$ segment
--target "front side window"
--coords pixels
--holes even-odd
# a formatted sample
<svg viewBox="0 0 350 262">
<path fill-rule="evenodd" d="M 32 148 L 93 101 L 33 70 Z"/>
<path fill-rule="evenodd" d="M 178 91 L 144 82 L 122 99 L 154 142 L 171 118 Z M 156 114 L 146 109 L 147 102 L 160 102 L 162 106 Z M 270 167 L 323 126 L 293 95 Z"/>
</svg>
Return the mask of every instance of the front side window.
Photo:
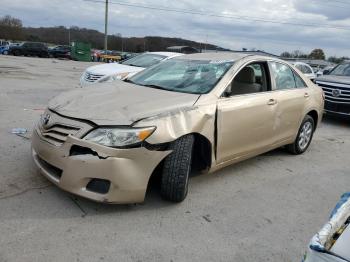
<svg viewBox="0 0 350 262">
<path fill-rule="evenodd" d="M 256 93 L 268 91 L 270 90 L 270 83 L 268 75 L 267 64 L 266 62 L 257 62 L 248 65 L 241 69 L 235 77 L 231 84 L 225 92 L 225 96 L 243 95 Z"/>
<path fill-rule="evenodd" d="M 284 64 L 276 62 L 271 62 L 270 65 L 271 65 L 272 73 L 274 77 L 277 91 L 278 90 L 291 89 L 296 88 L 296 84 L 294 78 L 294 74 L 291 68 L 288 66 Z"/>
<path fill-rule="evenodd" d="M 178 92 L 198 94 L 202 94 L 210 92 L 232 66 L 234 61 L 215 61 L 199 60 L 177 59 L 171 59 L 160 63 L 160 64 L 145 70 L 127 80 L 138 85 Z"/>
<path fill-rule="evenodd" d="M 149 54 L 145 53 L 147 54 L 142 54 L 127 60 L 127 61 L 122 62 L 122 64 L 127 65 L 139 67 L 147 68 L 152 66 L 158 63 L 164 59 L 166 58 L 166 56 L 155 54 Z"/>
</svg>

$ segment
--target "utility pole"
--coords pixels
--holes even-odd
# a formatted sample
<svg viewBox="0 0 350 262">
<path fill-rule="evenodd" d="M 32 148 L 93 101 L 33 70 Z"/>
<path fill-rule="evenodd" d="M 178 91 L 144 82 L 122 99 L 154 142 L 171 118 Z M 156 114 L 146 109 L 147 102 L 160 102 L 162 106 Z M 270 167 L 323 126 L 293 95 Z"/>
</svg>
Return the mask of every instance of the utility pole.
<svg viewBox="0 0 350 262">
<path fill-rule="evenodd" d="M 108 0 L 106 0 L 105 3 L 105 32 L 104 47 L 105 51 L 107 51 L 108 35 Z"/>
</svg>

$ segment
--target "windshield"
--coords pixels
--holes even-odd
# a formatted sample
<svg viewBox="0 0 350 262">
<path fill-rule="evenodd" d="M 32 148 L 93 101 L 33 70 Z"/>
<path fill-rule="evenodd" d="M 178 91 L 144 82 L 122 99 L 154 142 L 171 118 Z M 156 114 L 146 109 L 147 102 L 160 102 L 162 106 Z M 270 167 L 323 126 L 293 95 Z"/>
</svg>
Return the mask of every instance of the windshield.
<svg viewBox="0 0 350 262">
<path fill-rule="evenodd" d="M 348 76 L 350 76 L 350 63 L 344 63 L 346 64 L 341 64 L 334 68 L 329 74 L 330 75 Z"/>
<path fill-rule="evenodd" d="M 122 62 L 122 64 L 127 65 L 140 67 L 147 68 L 156 64 L 166 58 L 166 56 L 155 54 L 142 54 Z"/>
<path fill-rule="evenodd" d="M 233 61 L 209 61 L 197 60 L 175 59 L 170 59 L 144 71 L 130 78 L 129 81 L 139 85 L 162 89 L 170 91 L 198 94 L 202 94 L 210 92 L 213 88 L 233 64 Z"/>
</svg>

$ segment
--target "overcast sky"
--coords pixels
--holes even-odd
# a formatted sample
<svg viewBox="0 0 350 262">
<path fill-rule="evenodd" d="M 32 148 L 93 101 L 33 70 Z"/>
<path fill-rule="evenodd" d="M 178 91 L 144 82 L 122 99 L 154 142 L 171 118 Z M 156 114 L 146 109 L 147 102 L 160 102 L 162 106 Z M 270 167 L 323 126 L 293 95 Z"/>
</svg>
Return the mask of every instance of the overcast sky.
<svg viewBox="0 0 350 262">
<path fill-rule="evenodd" d="M 300 50 L 308 53 L 314 48 L 323 48 L 327 55 L 350 56 L 350 1 L 346 0 L 329 1 L 325 0 L 242 0 L 238 1 L 228 0 L 203 0 L 199 1 L 189 0 L 177 0 L 173 1 L 159 0 L 109 0 L 111 1 L 132 3 L 198 11 L 222 15 L 254 17 L 260 19 L 301 24 L 315 24 L 311 27 L 262 22 L 249 20 L 222 18 L 152 10 L 111 4 L 109 11 L 109 34 L 120 33 L 124 36 L 160 36 L 179 37 L 202 42 L 206 42 L 232 49 L 254 48 L 278 54 L 284 51 Z M 1 0 L 0 9 L 0 17 L 7 14 L 21 19 L 25 26 L 77 26 L 95 29 L 104 32 L 104 4 L 77 0 Z M 344 27 L 349 30 L 329 28 L 324 26 Z"/>
</svg>

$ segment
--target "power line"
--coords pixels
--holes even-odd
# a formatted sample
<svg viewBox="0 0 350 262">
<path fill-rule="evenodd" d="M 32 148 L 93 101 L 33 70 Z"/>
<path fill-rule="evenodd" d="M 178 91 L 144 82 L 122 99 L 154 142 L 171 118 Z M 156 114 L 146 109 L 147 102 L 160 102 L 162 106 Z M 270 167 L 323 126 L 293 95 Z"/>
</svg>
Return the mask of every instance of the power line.
<svg viewBox="0 0 350 262">
<path fill-rule="evenodd" d="M 257 17 L 244 16 L 232 15 L 225 15 L 212 13 L 202 12 L 194 10 L 179 9 L 175 8 L 171 8 L 159 6 L 131 3 L 118 1 L 114 1 L 109 3 L 111 4 L 125 6 L 145 9 L 162 11 L 179 13 L 186 14 L 190 14 L 203 16 L 212 17 L 232 19 L 239 20 L 244 20 L 248 21 L 268 23 L 279 24 L 291 25 L 296 26 L 317 27 L 321 27 L 325 28 L 345 30 L 350 31 L 350 27 L 336 26 L 331 25 L 327 24 L 319 24 L 301 23 L 282 21 L 270 20 Z M 101 0 L 82 0 L 88 2 L 101 3 L 105 2 Z"/>
<path fill-rule="evenodd" d="M 328 2 L 328 0 L 326 1 L 314 0 L 312 0 L 310 1 L 317 5 L 326 5 L 339 8 L 348 8 L 350 4 L 350 2 L 347 3 L 343 2 L 336 1 L 332 2 Z"/>
<path fill-rule="evenodd" d="M 350 2 L 346 2 L 339 0 L 333 0 L 333 2 L 336 2 L 348 5 L 350 5 Z"/>
</svg>

